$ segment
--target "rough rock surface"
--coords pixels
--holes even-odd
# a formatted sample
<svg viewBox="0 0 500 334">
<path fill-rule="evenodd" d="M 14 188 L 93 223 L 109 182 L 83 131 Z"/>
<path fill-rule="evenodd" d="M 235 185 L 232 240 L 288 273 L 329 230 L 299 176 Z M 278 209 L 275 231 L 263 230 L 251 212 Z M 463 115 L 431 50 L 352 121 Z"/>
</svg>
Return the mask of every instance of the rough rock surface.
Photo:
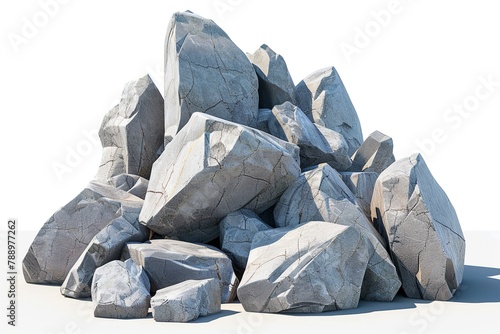
<svg viewBox="0 0 500 334">
<path fill-rule="evenodd" d="M 320 312 L 341 309 L 348 309 L 357 307 L 360 295 L 362 282 L 368 260 L 368 254 L 365 241 L 361 234 L 354 228 L 321 222 L 310 222 L 292 229 L 288 228 L 273 229 L 256 233 L 254 238 L 247 267 L 238 290 L 238 297 L 246 311 L 276 313 L 285 311 L 298 312 Z"/>
<path fill-rule="evenodd" d="M 164 122 L 164 102 L 161 94 L 149 76 L 149 74 L 137 80 L 127 83 L 124 88 L 120 103 L 109 112 L 103 120 L 99 134 L 103 148 L 101 163 L 95 179 L 104 182 L 114 176 L 125 173 L 137 175 L 149 179 L 152 166 L 157 157 L 157 151 L 163 144 Z"/>
<path fill-rule="evenodd" d="M 106 182 L 118 189 L 125 191 L 142 199 L 144 199 L 147 191 L 148 184 L 148 180 L 142 177 L 136 175 L 128 174 L 121 174 L 113 177 Z"/>
<path fill-rule="evenodd" d="M 269 120 L 272 115 L 272 109 L 262 108 L 258 110 L 258 118 L 257 123 L 255 126 L 255 128 L 266 133 L 270 133 L 270 131 L 268 125 Z"/>
<path fill-rule="evenodd" d="M 379 174 L 395 161 L 395 158 L 393 154 L 393 142 L 391 138 L 378 131 L 374 131 L 362 144 L 352 157 L 352 166 L 350 170 L 360 172 L 362 171 L 367 172 L 375 172 Z"/>
<path fill-rule="evenodd" d="M 318 124 L 314 124 L 321 133 L 328 143 L 333 151 L 333 160 L 327 161 L 330 166 L 338 171 L 346 171 L 351 167 L 352 163 L 349 153 L 349 147 L 342 134 L 325 127 Z"/>
<path fill-rule="evenodd" d="M 96 270 L 92 284 L 92 299 L 94 306 L 94 316 L 106 318 L 143 318 L 147 316 L 151 298 L 150 293 L 150 284 L 147 275 L 140 266 L 137 266 L 131 259 L 124 262 L 116 260 L 104 265 Z"/>
<path fill-rule="evenodd" d="M 23 271 L 26 282 L 31 283 L 54 284 L 62 284 L 71 269 L 94 236 L 98 233 L 113 220 L 119 217 L 137 217 L 143 204 L 143 200 L 133 195 L 97 181 L 91 181 L 81 193 L 54 214 L 43 226 L 37 235 L 23 261 Z"/>
<path fill-rule="evenodd" d="M 357 114 L 339 75 L 334 67 L 327 67 L 311 74 L 302 80 L 296 87 L 297 104 L 302 110 L 312 121 L 342 134 L 347 142 L 349 147 L 349 156 L 352 156 L 359 147 L 363 141 L 361 126 Z"/>
<path fill-rule="evenodd" d="M 187 280 L 178 284 L 158 290 L 154 297 L 151 299 L 151 303 L 153 318 L 159 322 L 188 322 L 196 319 L 201 316 L 205 316 L 218 313 L 221 309 L 221 296 L 219 283 L 217 279 L 194 280 Z"/>
<path fill-rule="evenodd" d="M 372 196 L 376 180 L 379 174 L 372 172 L 341 172 L 340 174 L 344 182 L 354 195 L 356 198 L 357 205 L 361 208 L 366 217 L 371 221 L 371 204 Z"/>
<path fill-rule="evenodd" d="M 271 229 L 271 227 L 263 222 L 259 216 L 252 211 L 247 209 L 243 209 L 231 213 L 224 218 L 220 224 L 220 241 L 222 251 L 226 253 L 232 261 L 234 267 L 241 273 L 243 272 L 246 266 L 253 238 L 257 232 Z"/>
<path fill-rule="evenodd" d="M 379 234 L 357 205 L 355 197 L 342 180 L 340 175 L 327 164 L 321 164 L 316 168 L 305 172 L 287 189 L 276 206 L 274 213 L 276 226 L 281 227 L 294 226 L 311 221 L 322 221 L 355 227 L 366 239 L 370 257 L 363 285 L 362 298 L 366 300 L 389 301 L 393 299 L 401 285 L 396 269 L 384 247 L 386 242 Z"/>
<path fill-rule="evenodd" d="M 465 241 L 455 210 L 445 193 L 433 177 L 423 159 L 418 153 L 408 158 L 398 160 L 381 173 L 376 183 L 373 195 L 371 211 L 374 221 L 385 231 L 394 262 L 400 274 L 404 291 L 410 298 L 420 298 L 432 300 L 449 300 L 462 281 L 464 267 Z"/>
<path fill-rule="evenodd" d="M 198 112 L 206 113 L 244 125 L 253 126 L 257 123 L 258 105 L 258 81 L 254 68 L 246 56 L 231 40 L 225 32 L 212 21 L 187 11 L 182 13 L 178 12 L 173 15 L 168 27 L 165 50 L 165 143 L 170 142 L 177 132 L 183 128 L 193 113 Z"/>
<path fill-rule="evenodd" d="M 156 239 L 143 243 L 128 243 L 125 248 L 124 253 L 135 261 L 137 264 L 142 266 L 149 275 L 153 292 L 172 285 L 191 279 L 198 280 L 212 278 L 216 278 L 220 285 L 222 303 L 226 303 L 231 301 L 235 298 L 238 280 L 233 271 L 231 260 L 221 251 L 211 246 L 167 239 Z"/>
<path fill-rule="evenodd" d="M 167 237 L 196 242 L 207 242 L 219 237 L 219 222 L 229 213 L 243 208 L 247 208 L 259 213 L 275 204 L 283 192 L 300 175 L 300 168 L 298 164 L 298 147 L 258 130 L 217 118 L 208 114 L 194 113 L 187 124 L 165 149 L 159 159 L 155 162 L 143 208 L 140 215 L 140 221 L 149 228 L 159 234 Z"/>
<path fill-rule="evenodd" d="M 252 54 L 246 54 L 254 66 L 258 78 L 259 88 L 259 108 L 267 108 L 272 109 L 275 105 L 280 105 L 288 101 L 295 105 L 295 86 L 289 72 L 285 61 L 283 57 L 274 52 L 268 45 L 264 44 Z"/>
</svg>

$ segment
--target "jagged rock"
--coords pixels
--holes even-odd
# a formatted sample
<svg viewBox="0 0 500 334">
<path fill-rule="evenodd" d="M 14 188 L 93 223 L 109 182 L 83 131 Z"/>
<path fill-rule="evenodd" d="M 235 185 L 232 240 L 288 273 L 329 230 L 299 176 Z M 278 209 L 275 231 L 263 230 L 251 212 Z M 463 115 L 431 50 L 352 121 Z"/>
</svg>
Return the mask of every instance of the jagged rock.
<svg viewBox="0 0 500 334">
<path fill-rule="evenodd" d="M 172 285 L 191 279 L 197 280 L 201 279 L 216 278 L 220 285 L 222 303 L 226 303 L 231 301 L 235 298 L 238 280 L 234 273 L 231 261 L 224 253 L 212 246 L 167 239 L 156 239 L 143 243 L 129 243 L 125 246 L 123 258 L 129 256 L 139 265 L 143 267 L 148 274 L 151 282 L 153 292 Z"/>
<path fill-rule="evenodd" d="M 224 218 L 220 224 L 220 238 L 221 248 L 231 259 L 234 267 L 241 273 L 243 272 L 246 266 L 248 257 L 251 247 L 253 236 L 260 231 L 271 229 L 271 227 L 263 222 L 257 214 L 250 210 L 243 209 L 231 213 Z"/>
<path fill-rule="evenodd" d="M 333 160 L 327 161 L 330 166 L 338 171 L 346 171 L 351 167 L 352 163 L 350 156 L 348 152 L 349 147 L 342 134 L 327 128 L 318 124 L 314 124 L 326 140 L 331 148 L 333 152 Z"/>
<path fill-rule="evenodd" d="M 258 110 L 258 118 L 257 123 L 254 127 L 259 130 L 270 134 L 270 131 L 268 125 L 269 120 L 272 115 L 272 110 L 270 109 L 263 108 Z"/>
<path fill-rule="evenodd" d="M 356 201 L 357 205 L 361 208 L 366 217 L 371 221 L 371 202 L 374 186 L 379 174 L 372 172 L 341 172 L 340 174 L 344 182 L 354 195 L 356 197 Z"/>
<path fill-rule="evenodd" d="M 396 269 L 385 249 L 385 241 L 379 234 L 357 205 L 355 197 L 342 180 L 340 175 L 327 164 L 321 164 L 317 168 L 304 172 L 285 192 L 276 206 L 274 213 L 276 226 L 281 227 L 294 226 L 314 220 L 335 223 L 355 227 L 366 239 L 370 258 L 365 277 L 361 297 L 366 300 L 389 301 L 393 299 L 401 285 Z"/>
<path fill-rule="evenodd" d="M 162 322 L 188 322 L 196 319 L 200 316 L 205 316 L 218 313 L 221 309 L 221 294 L 218 280 L 213 279 L 195 280 L 188 280 L 166 288 L 159 290 L 151 300 L 152 313 L 155 321 Z"/>
<path fill-rule="evenodd" d="M 144 199 L 147 191 L 148 184 L 148 180 L 136 175 L 128 174 L 121 174 L 113 177 L 106 182 L 118 189 L 125 191 L 142 199 Z"/>
<path fill-rule="evenodd" d="M 147 316 L 151 298 L 150 293 L 150 285 L 148 277 L 141 267 L 136 265 L 131 259 L 124 262 L 116 260 L 104 265 L 96 270 L 92 284 L 92 300 L 95 308 L 94 313 L 94 317 L 113 318 L 143 318 Z"/>
<path fill-rule="evenodd" d="M 353 164 L 350 170 L 358 172 L 374 172 L 379 174 L 395 161 L 395 158 L 393 154 L 393 142 L 391 138 L 378 131 L 374 131 L 362 144 L 352 157 Z"/>
<path fill-rule="evenodd" d="M 258 78 L 259 88 L 259 108 L 267 108 L 272 109 L 275 105 L 280 105 L 288 101 L 295 105 L 295 86 L 289 72 L 285 61 L 282 56 L 276 53 L 268 45 L 264 44 L 252 54 L 246 54 L 254 66 Z"/>
<path fill-rule="evenodd" d="M 196 242 L 209 242 L 219 236 L 219 222 L 229 213 L 243 208 L 247 208 L 259 213 L 275 204 L 281 195 L 300 173 L 298 162 L 298 147 L 255 129 L 220 119 L 207 114 L 195 113 L 187 124 L 165 149 L 159 159 L 155 162 L 143 208 L 140 215 L 140 221 L 154 232 L 167 237 Z"/>
<path fill-rule="evenodd" d="M 111 110 L 104 118 L 99 133 L 103 148 L 103 152 L 99 168 L 95 180 L 105 181 L 114 176 L 125 173 L 137 175 L 149 179 L 152 166 L 157 157 L 156 151 L 163 145 L 164 123 L 164 106 L 163 97 L 149 76 L 149 74 L 137 80 L 127 83 L 123 91 L 120 103 Z"/>
<path fill-rule="evenodd" d="M 296 87 L 296 92 L 297 104 L 302 110 L 312 121 L 342 134 L 347 142 L 349 147 L 348 153 L 350 157 L 356 151 L 363 141 L 362 131 L 358 116 L 339 75 L 334 67 L 327 67 L 311 74 L 302 80 Z"/>
<path fill-rule="evenodd" d="M 368 254 L 365 241 L 361 234 L 354 228 L 321 222 L 310 222 L 294 228 L 281 228 L 258 232 L 254 237 L 247 267 L 238 290 L 238 298 L 246 311 L 275 313 L 284 311 L 297 312 L 319 312 L 357 307 L 360 295 L 363 278 L 368 260 Z"/>
<path fill-rule="evenodd" d="M 254 68 L 243 52 L 235 45 L 224 31 L 213 22 L 187 11 L 182 13 L 178 12 L 174 14 L 169 24 L 165 46 L 165 143 L 170 142 L 177 132 L 184 127 L 193 113 L 198 112 L 206 113 L 244 125 L 253 126 L 257 123 L 258 105 L 258 81 Z"/>
<path fill-rule="evenodd" d="M 374 221 L 385 231 L 394 262 L 400 274 L 404 291 L 411 298 L 420 298 L 432 300 L 447 300 L 451 298 L 462 281 L 464 267 L 465 241 L 458 218 L 454 209 L 446 194 L 433 177 L 423 159 L 418 153 L 408 158 L 398 160 L 381 173 L 376 183 L 372 200 L 371 210 Z"/>
<path fill-rule="evenodd" d="M 81 193 L 59 210 L 45 223 L 37 235 L 23 261 L 23 271 L 26 282 L 30 283 L 53 284 L 62 284 L 71 269 L 94 236 L 115 219 L 119 217 L 137 217 L 143 204 L 143 200 L 133 195 L 97 181 L 91 181 Z"/>
</svg>

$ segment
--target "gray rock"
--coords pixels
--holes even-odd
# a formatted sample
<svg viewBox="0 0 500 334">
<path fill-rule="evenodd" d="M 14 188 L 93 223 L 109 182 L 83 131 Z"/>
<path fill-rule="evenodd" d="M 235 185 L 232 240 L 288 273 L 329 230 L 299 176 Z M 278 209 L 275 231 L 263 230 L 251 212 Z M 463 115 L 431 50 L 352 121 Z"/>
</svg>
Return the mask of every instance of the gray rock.
<svg viewBox="0 0 500 334">
<path fill-rule="evenodd" d="M 333 152 L 333 160 L 327 162 L 330 166 L 338 171 L 346 171 L 351 167 L 352 163 L 349 153 L 349 147 L 342 134 L 327 128 L 318 124 L 314 124 L 326 140 L 330 146 Z"/>
<path fill-rule="evenodd" d="M 246 209 L 242 209 L 231 213 L 224 218 L 220 224 L 220 237 L 221 249 L 229 256 L 232 261 L 233 265 L 241 274 L 245 269 L 254 234 L 260 231 L 271 229 L 271 227 L 263 222 L 257 214 L 250 210 Z"/>
<path fill-rule="evenodd" d="M 385 248 L 385 241 L 366 217 L 360 208 L 356 205 L 356 198 L 342 180 L 340 175 L 327 164 L 321 164 L 316 168 L 303 173 L 283 194 L 274 211 L 275 222 L 278 227 L 294 226 L 314 220 L 335 223 L 354 227 L 365 237 L 370 258 L 363 284 L 362 299 L 368 300 L 389 301 L 393 299 L 401 285 L 396 269 Z"/>
<path fill-rule="evenodd" d="M 126 319 L 124 318 L 143 318 L 147 316 L 150 305 L 150 284 L 147 276 L 141 267 L 136 265 L 131 259 L 124 262 L 116 260 L 104 265 L 96 270 L 92 284 L 92 299 L 94 306 L 94 317 Z"/>
<path fill-rule="evenodd" d="M 165 149 L 159 159 L 155 162 L 143 208 L 140 215 L 140 222 L 155 232 L 166 237 L 196 242 L 209 242 L 219 236 L 219 222 L 229 213 L 243 208 L 247 208 L 259 213 L 274 205 L 285 190 L 301 172 L 298 163 L 298 147 L 258 130 L 217 118 L 208 114 L 194 113 L 187 124 Z"/>
<path fill-rule="evenodd" d="M 62 284 L 71 269 L 94 236 L 107 226 L 110 222 L 119 217 L 137 217 L 143 204 L 143 200 L 133 195 L 97 181 L 92 181 L 81 193 L 59 210 L 44 224 L 31 245 L 28 252 L 23 261 L 23 271 L 26 282 L 30 283 L 53 284 Z"/>
<path fill-rule="evenodd" d="M 378 131 L 374 131 L 362 144 L 352 157 L 352 166 L 350 170 L 358 172 L 374 172 L 379 174 L 395 161 L 395 158 L 393 154 L 393 142 L 391 138 Z"/>
<path fill-rule="evenodd" d="M 151 300 L 152 313 L 155 321 L 162 322 L 188 322 L 196 319 L 201 316 L 205 316 L 218 313 L 221 309 L 221 294 L 218 280 L 213 279 L 195 280 L 188 280 L 166 288 L 159 290 Z"/>
<path fill-rule="evenodd" d="M 280 105 L 288 101 L 295 105 L 295 86 L 289 72 L 285 61 L 282 56 L 276 53 L 268 45 L 264 44 L 252 54 L 246 54 L 254 66 L 258 78 L 259 86 L 259 108 L 267 108 L 272 109 L 275 105 Z"/>
<path fill-rule="evenodd" d="M 418 153 L 408 158 L 398 160 L 381 173 L 376 183 L 373 195 L 371 208 L 373 220 L 386 232 L 391 253 L 400 274 L 404 291 L 410 298 L 420 298 L 432 300 L 447 300 L 451 298 L 462 281 L 464 267 L 465 241 L 458 218 L 454 209 L 446 194 L 433 177 L 423 159 Z"/>
<path fill-rule="evenodd" d="M 272 114 L 272 110 L 270 109 L 263 108 L 258 110 L 258 118 L 257 123 L 254 127 L 259 130 L 270 134 L 270 131 L 268 125 L 269 119 L 271 118 Z"/>
<path fill-rule="evenodd" d="M 238 280 L 234 273 L 231 261 L 224 253 L 212 246 L 185 242 L 167 239 L 156 239 L 143 243 L 128 243 L 123 252 L 145 269 L 151 279 L 152 291 L 154 292 L 163 288 L 171 286 L 190 279 L 196 280 L 212 278 L 216 278 L 220 285 L 222 303 L 226 303 L 231 301 L 235 298 Z"/>
<path fill-rule="evenodd" d="M 146 194 L 149 181 L 140 176 L 129 174 L 121 174 L 113 177 L 106 182 L 118 189 L 125 191 L 142 199 L 144 199 Z"/>
<path fill-rule="evenodd" d="M 103 152 L 99 168 L 95 180 L 105 181 L 114 176 L 125 173 L 137 175 L 149 179 L 152 166 L 157 157 L 156 151 L 163 145 L 164 123 L 164 102 L 161 94 L 149 76 L 149 74 L 137 80 L 129 82 L 125 85 L 119 105 L 113 108 L 104 118 L 100 129 L 99 134 L 103 148 Z"/>
<path fill-rule="evenodd" d="M 190 12 L 178 12 L 173 15 L 168 27 L 165 50 L 165 143 L 170 142 L 177 132 L 185 126 L 193 113 L 198 112 L 205 113 L 248 126 L 256 126 L 258 110 L 258 80 L 252 65 L 243 52 L 235 45 L 224 31 L 213 22 Z"/>
<path fill-rule="evenodd" d="M 327 67 L 311 74 L 302 80 L 296 87 L 296 92 L 297 104 L 302 110 L 312 121 L 342 134 L 347 142 L 349 147 L 349 156 L 352 156 L 361 144 L 363 140 L 361 126 L 357 114 L 339 75 L 334 67 Z"/>
<path fill-rule="evenodd" d="M 238 297 L 246 311 L 276 313 L 285 311 L 294 312 L 320 312 L 332 310 L 348 309 L 357 307 L 360 295 L 362 282 L 368 260 L 368 254 L 365 241 L 361 234 L 354 228 L 321 222 L 310 222 L 294 228 L 282 228 L 259 232 L 254 237 L 247 267 L 238 290 Z"/>
<path fill-rule="evenodd" d="M 355 196 L 357 205 L 361 208 L 366 217 L 371 221 L 371 201 L 374 188 L 376 180 L 379 174 L 372 172 L 341 172 L 340 174 L 344 182 L 354 195 Z"/>
</svg>

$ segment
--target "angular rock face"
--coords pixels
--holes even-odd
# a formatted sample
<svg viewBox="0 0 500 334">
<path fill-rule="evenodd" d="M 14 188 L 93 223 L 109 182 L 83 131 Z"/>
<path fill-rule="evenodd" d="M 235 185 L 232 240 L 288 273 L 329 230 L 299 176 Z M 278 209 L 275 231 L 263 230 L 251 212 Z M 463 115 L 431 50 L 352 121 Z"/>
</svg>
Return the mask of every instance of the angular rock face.
<svg viewBox="0 0 500 334">
<path fill-rule="evenodd" d="M 358 172 L 374 172 L 379 174 L 395 161 L 395 158 L 393 154 L 393 142 L 391 138 L 378 131 L 375 131 L 366 139 L 352 157 L 353 163 L 350 170 Z"/>
<path fill-rule="evenodd" d="M 272 109 L 263 108 L 258 110 L 258 118 L 257 123 L 255 126 L 255 128 L 266 133 L 270 133 L 270 131 L 268 125 L 269 120 L 272 115 Z"/>
<path fill-rule="evenodd" d="M 370 258 L 363 284 L 362 298 L 367 300 L 388 301 L 392 300 L 399 289 L 401 284 L 394 266 L 384 246 L 385 242 L 357 205 L 355 197 L 342 180 L 339 174 L 327 164 L 321 164 L 316 168 L 302 174 L 285 192 L 276 206 L 274 213 L 276 226 L 282 227 L 299 225 L 313 220 L 328 222 L 355 227 L 366 239 Z"/>
<path fill-rule="evenodd" d="M 96 270 L 92 285 L 92 300 L 95 308 L 94 313 L 96 317 L 125 319 L 126 318 L 143 318 L 147 316 L 151 297 L 149 292 L 150 286 L 148 278 L 146 274 L 141 267 L 136 265 L 131 259 L 124 262 L 116 260 L 108 263 Z"/>
<path fill-rule="evenodd" d="M 324 126 L 343 135 L 349 146 L 349 156 L 352 156 L 359 147 L 363 141 L 361 126 L 357 114 L 339 75 L 333 66 L 316 71 L 305 78 L 296 86 L 297 104 L 308 117 L 314 122 Z"/>
<path fill-rule="evenodd" d="M 252 65 L 245 55 L 231 40 L 224 31 L 213 22 L 190 12 L 174 13 L 174 15 L 169 24 L 165 46 L 165 143 L 170 142 L 177 132 L 183 128 L 193 113 L 198 112 L 206 113 L 244 125 L 253 126 L 257 123 L 258 105 L 258 80 Z"/>
<path fill-rule="evenodd" d="M 298 162 L 298 147 L 257 130 L 201 113 L 195 113 L 188 123 L 165 149 L 159 159 L 155 162 L 143 208 L 140 215 L 140 221 L 149 228 L 159 234 L 167 237 L 196 242 L 207 242 L 219 237 L 218 223 L 229 213 L 243 208 L 247 208 L 259 213 L 275 204 L 281 195 L 300 173 Z"/>
<path fill-rule="evenodd" d="M 371 204 L 372 196 L 376 180 L 378 178 L 378 174 L 374 172 L 340 172 L 343 181 L 355 196 L 357 205 L 361 208 L 366 217 L 371 221 Z"/>
<path fill-rule="evenodd" d="M 103 120 L 99 134 L 103 148 L 103 153 L 100 166 L 95 179 L 105 181 L 114 176 L 124 173 L 133 174 L 149 179 L 152 166 L 157 157 L 156 151 L 163 145 L 164 121 L 164 107 L 163 98 L 150 77 L 147 75 L 137 80 L 127 83 L 123 92 L 120 103 L 107 114 Z"/>
<path fill-rule="evenodd" d="M 159 290 L 151 300 L 151 305 L 154 319 L 159 322 L 188 322 L 196 319 L 201 316 L 206 316 L 220 312 L 221 308 L 221 296 L 219 282 L 214 278 L 202 280 L 188 280 L 166 288 Z"/>
<path fill-rule="evenodd" d="M 257 233 L 254 238 L 247 267 L 238 290 L 238 297 L 246 311 L 276 313 L 285 311 L 294 312 L 318 312 L 341 309 L 356 308 L 359 300 L 363 278 L 368 260 L 368 253 L 364 239 L 355 228 L 321 222 L 309 222 L 293 229 L 287 228 L 274 229 Z"/>
<path fill-rule="evenodd" d="M 147 191 L 148 184 L 148 180 L 136 175 L 128 174 L 121 174 L 113 177 L 107 181 L 107 183 L 118 189 L 125 191 L 142 199 L 144 199 Z"/>
<path fill-rule="evenodd" d="M 432 300 L 449 300 L 462 281 L 464 267 L 465 241 L 455 210 L 445 193 L 433 177 L 422 157 L 418 154 L 404 159 L 398 160 L 381 173 L 376 183 L 373 195 L 371 210 L 373 219 L 386 233 L 391 253 L 400 274 L 405 294 L 412 298 L 420 298 Z"/>
<path fill-rule="evenodd" d="M 238 282 L 233 270 L 231 260 L 221 251 L 211 246 L 166 239 L 155 239 L 145 243 L 128 243 L 125 248 L 124 253 L 129 255 L 134 262 L 143 267 L 148 274 L 151 282 L 153 292 L 169 286 L 171 286 L 190 279 L 198 280 L 203 279 L 216 278 L 219 282 L 221 293 L 221 299 L 224 304 L 233 300 L 236 294 L 236 289 Z"/>
<path fill-rule="evenodd" d="M 71 269 L 94 236 L 115 219 L 119 217 L 126 217 L 130 219 L 136 219 L 142 207 L 143 200 L 126 192 L 93 180 L 79 195 L 55 213 L 43 226 L 34 240 L 23 262 L 23 271 L 26 282 L 30 283 L 53 284 L 62 284 Z"/>
<path fill-rule="evenodd" d="M 259 108 L 265 108 L 272 109 L 275 105 L 280 105 L 288 101 L 295 105 L 295 86 L 289 72 L 285 61 L 281 55 L 276 54 L 268 45 L 264 44 L 252 54 L 246 54 L 254 66 L 258 78 L 259 86 Z"/>
<path fill-rule="evenodd" d="M 350 156 L 348 153 L 349 149 L 348 145 L 343 136 L 339 133 L 318 124 L 314 124 L 326 140 L 331 148 L 333 152 L 333 160 L 327 161 L 330 166 L 338 171 L 346 171 L 351 167 L 352 163 Z"/>
<path fill-rule="evenodd" d="M 232 261 L 234 267 L 241 273 L 245 270 L 253 238 L 257 232 L 271 229 L 271 227 L 263 222 L 257 214 L 250 210 L 242 209 L 229 214 L 220 222 L 220 236 L 221 250 L 227 254 Z"/>
</svg>

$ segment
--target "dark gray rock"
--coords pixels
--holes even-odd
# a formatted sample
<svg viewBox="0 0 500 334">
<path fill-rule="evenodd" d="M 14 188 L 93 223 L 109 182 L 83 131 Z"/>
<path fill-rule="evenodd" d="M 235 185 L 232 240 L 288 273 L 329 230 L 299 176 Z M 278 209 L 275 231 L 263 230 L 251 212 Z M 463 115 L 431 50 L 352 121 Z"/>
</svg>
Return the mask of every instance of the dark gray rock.
<svg viewBox="0 0 500 334">
<path fill-rule="evenodd" d="M 374 172 L 379 174 L 394 162 L 395 158 L 393 154 L 393 142 L 391 138 L 378 131 L 374 131 L 362 144 L 352 157 L 353 164 L 350 170 L 358 172 Z"/>
</svg>

